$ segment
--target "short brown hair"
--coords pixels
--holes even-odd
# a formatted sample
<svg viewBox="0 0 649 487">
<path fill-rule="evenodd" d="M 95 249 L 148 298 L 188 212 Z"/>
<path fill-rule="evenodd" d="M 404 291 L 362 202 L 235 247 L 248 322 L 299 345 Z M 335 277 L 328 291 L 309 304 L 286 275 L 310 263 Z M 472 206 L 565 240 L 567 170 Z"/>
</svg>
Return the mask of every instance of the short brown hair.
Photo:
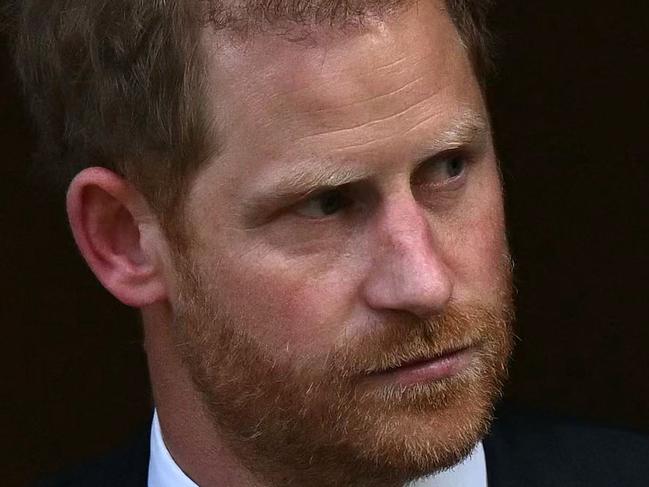
<svg viewBox="0 0 649 487">
<path fill-rule="evenodd" d="M 170 221 L 179 205 L 186 181 L 206 159 L 207 124 L 202 110 L 202 82 L 205 78 L 199 42 L 200 29 L 208 23 L 217 28 L 233 27 L 247 18 L 268 23 L 278 19 L 301 23 L 338 22 L 403 5 L 405 0 L 252 0 L 236 9 L 224 7 L 225 3 L 203 0 L 22 0 L 17 9 L 18 28 L 16 58 L 29 106 L 39 134 L 38 160 L 65 182 L 84 167 L 102 166 L 120 173 L 136 185 L 165 223 Z M 488 35 L 486 17 L 490 0 L 445 0 L 445 5 L 467 48 L 479 79 L 483 82 L 489 61 Z"/>
</svg>

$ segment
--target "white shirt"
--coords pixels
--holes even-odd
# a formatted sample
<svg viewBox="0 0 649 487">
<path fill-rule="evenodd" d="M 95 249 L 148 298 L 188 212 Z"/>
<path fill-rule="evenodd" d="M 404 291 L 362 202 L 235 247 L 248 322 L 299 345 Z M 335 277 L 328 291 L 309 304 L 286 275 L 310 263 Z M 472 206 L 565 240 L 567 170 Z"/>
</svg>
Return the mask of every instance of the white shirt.
<svg viewBox="0 0 649 487">
<path fill-rule="evenodd" d="M 155 411 L 152 426 L 150 448 L 150 456 L 148 482 L 148 487 L 198 487 L 180 468 L 174 461 L 166 447 L 163 440 L 157 413 Z M 426 478 L 410 483 L 407 487 L 487 487 L 487 475 L 484 451 L 481 441 L 469 457 L 459 464 L 448 470 Z"/>
</svg>

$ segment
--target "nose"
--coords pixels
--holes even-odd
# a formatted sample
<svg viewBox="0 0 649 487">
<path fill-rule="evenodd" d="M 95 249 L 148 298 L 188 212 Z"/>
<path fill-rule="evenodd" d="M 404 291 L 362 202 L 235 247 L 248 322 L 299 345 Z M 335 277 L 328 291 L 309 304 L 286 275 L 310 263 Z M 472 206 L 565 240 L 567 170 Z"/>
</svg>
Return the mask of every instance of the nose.
<svg viewBox="0 0 649 487">
<path fill-rule="evenodd" d="M 447 305 L 452 295 L 453 285 L 450 271 L 443 259 L 443 255 L 439 246 L 435 241 L 429 220 L 423 209 L 413 199 L 405 199 L 392 204 L 383 211 L 375 228 L 374 256 L 371 269 L 364 283 L 365 300 L 371 308 L 379 310 L 405 311 L 422 319 L 441 312 Z"/>
</svg>

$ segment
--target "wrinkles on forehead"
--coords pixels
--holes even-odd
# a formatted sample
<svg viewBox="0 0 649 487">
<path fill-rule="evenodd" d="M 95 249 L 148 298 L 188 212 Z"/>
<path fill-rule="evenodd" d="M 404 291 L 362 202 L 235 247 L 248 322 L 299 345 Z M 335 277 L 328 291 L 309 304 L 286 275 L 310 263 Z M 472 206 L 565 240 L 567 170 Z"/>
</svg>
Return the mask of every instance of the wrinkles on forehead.
<svg viewBox="0 0 649 487">
<path fill-rule="evenodd" d="M 437 110 L 449 110 L 430 101 L 445 90 L 465 91 L 474 81 L 468 58 L 450 19 L 431 12 L 430 4 L 428 8 L 412 9 L 386 23 L 376 23 L 363 32 L 312 46 L 304 46 L 273 35 L 260 36 L 246 41 L 243 45 L 228 43 L 217 34 L 209 33 L 206 41 L 212 49 L 209 66 L 212 86 L 221 93 L 211 98 L 214 103 L 213 112 L 227 118 L 227 128 L 250 126 L 262 131 L 282 122 L 295 142 L 309 138 L 336 134 L 348 139 L 350 144 L 363 143 L 355 138 L 362 132 L 373 139 L 381 136 L 380 129 L 391 130 L 394 124 L 390 123 L 395 117 L 407 117 L 415 126 L 436 115 Z M 455 100 L 469 97 L 459 93 Z M 458 63 L 463 64 L 465 69 L 455 69 Z M 368 125 L 380 131 L 367 131 Z"/>
<path fill-rule="evenodd" d="M 310 192 L 312 187 L 364 180 L 385 186 L 440 151 L 489 141 L 488 115 L 468 55 L 450 18 L 439 11 L 438 5 L 430 2 L 411 9 L 389 20 L 368 25 L 363 31 L 343 37 L 334 37 L 312 46 L 293 42 L 280 36 L 261 35 L 233 44 L 221 33 L 205 29 L 203 41 L 207 51 L 206 112 L 219 123 L 221 150 L 200 173 L 192 190 L 204 219 L 226 214 L 233 220 L 241 222 L 242 208 L 252 196 L 265 202 L 287 193 Z M 282 187 L 269 196 L 267 188 L 271 184 Z M 227 228 L 244 228 L 229 222 Z"/>
</svg>

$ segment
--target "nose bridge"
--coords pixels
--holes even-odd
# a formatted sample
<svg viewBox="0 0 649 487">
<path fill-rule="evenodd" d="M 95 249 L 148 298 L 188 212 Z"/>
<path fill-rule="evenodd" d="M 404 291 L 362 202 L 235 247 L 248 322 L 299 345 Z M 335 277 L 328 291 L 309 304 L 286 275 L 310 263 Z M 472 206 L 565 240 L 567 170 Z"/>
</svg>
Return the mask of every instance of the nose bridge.
<svg viewBox="0 0 649 487">
<path fill-rule="evenodd" d="M 452 291 L 452 284 L 448 269 L 444 262 L 442 250 L 436 241 L 434 232 L 424 210 L 415 202 L 414 198 L 402 197 L 386 204 L 376 228 L 377 235 L 373 268 L 366 285 L 366 297 L 370 307 L 404 311 L 423 317 L 441 311 L 449 301 Z"/>
<path fill-rule="evenodd" d="M 403 198 L 407 201 L 400 200 L 388 206 L 380 226 L 384 239 L 383 250 L 396 252 L 406 258 L 419 258 L 424 256 L 419 253 L 432 249 L 433 241 L 432 231 L 428 220 L 419 207 Z M 411 252 L 418 249 L 420 252 Z"/>
</svg>

